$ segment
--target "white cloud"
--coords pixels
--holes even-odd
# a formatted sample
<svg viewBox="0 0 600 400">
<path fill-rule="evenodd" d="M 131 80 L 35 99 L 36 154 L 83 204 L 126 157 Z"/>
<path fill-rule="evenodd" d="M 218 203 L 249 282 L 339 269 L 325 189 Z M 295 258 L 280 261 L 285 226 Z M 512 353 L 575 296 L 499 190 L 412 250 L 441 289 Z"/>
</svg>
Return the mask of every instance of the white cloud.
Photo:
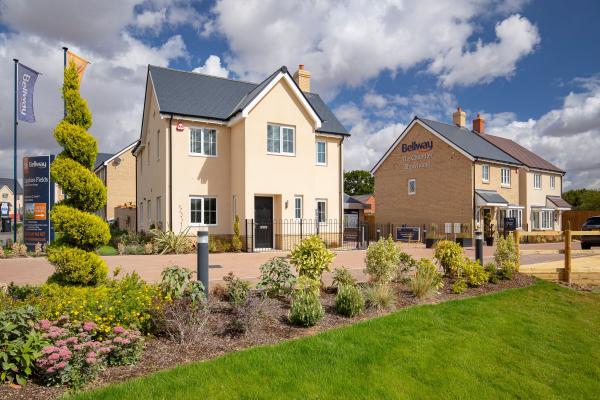
<svg viewBox="0 0 600 400">
<path fill-rule="evenodd" d="M 565 188 L 590 187 L 600 188 L 600 161 L 598 157 L 598 150 L 600 146 L 600 75 L 583 79 L 578 79 L 573 82 L 579 86 L 578 91 L 569 93 L 564 99 L 561 107 L 550 111 L 543 115 L 538 119 L 530 119 L 526 121 L 515 120 L 513 113 L 502 113 L 488 116 L 488 132 L 513 139 L 551 162 L 567 171 L 565 182 Z"/>
<path fill-rule="evenodd" d="M 198 72 L 210 75 L 227 78 L 229 76 L 229 72 L 226 67 L 221 65 L 221 58 L 215 55 L 210 55 L 206 60 L 204 65 L 201 66 L 194 69 L 193 72 Z"/>
<path fill-rule="evenodd" d="M 166 9 L 162 9 L 157 11 L 146 10 L 136 16 L 133 25 L 137 28 L 142 30 L 146 29 L 150 29 L 155 31 L 160 32 L 167 19 L 166 14 Z"/>
<path fill-rule="evenodd" d="M 537 28 L 529 22 L 526 18 L 519 15 L 512 15 L 498 24 L 495 29 L 497 38 L 496 42 L 485 44 L 478 40 L 474 51 L 464 52 L 459 48 L 452 48 L 445 54 L 435 59 L 428 68 L 430 72 L 440 75 L 440 81 L 443 86 L 464 85 L 471 85 L 479 83 L 488 83 L 498 77 L 509 77 L 513 75 L 518 61 L 525 56 L 533 51 L 536 45 L 541 41 Z"/>
<path fill-rule="evenodd" d="M 393 0 L 376 2 L 361 0 L 340 2 L 259 0 L 218 0 L 214 8 L 215 18 L 209 31 L 218 32 L 226 38 L 231 50 L 227 63 L 230 69 L 240 76 L 253 80 L 259 80 L 283 64 L 293 67 L 303 63 L 313 74 L 314 87 L 330 98 L 342 85 L 357 86 L 385 71 L 393 74 L 413 68 L 425 69 L 432 62 L 438 74 L 448 74 L 455 71 L 453 65 L 471 53 L 464 53 L 484 14 L 488 19 L 490 14 L 517 10 L 522 1 L 460 0 L 441 2 L 432 0 L 406 1 Z M 489 70 L 489 64 L 481 66 L 476 73 L 478 82 L 485 82 L 501 76 L 510 76 L 517 61 L 529 52 L 531 45 L 531 29 L 523 34 L 523 29 L 529 22 L 523 17 L 514 16 L 507 19 L 498 25 L 499 42 L 479 46 L 486 51 L 499 47 L 504 55 L 511 55 L 507 65 Z M 456 78 L 456 84 L 471 83 Z M 527 39 L 525 46 L 515 39 Z M 518 48 L 511 51 L 511 45 Z"/>
</svg>

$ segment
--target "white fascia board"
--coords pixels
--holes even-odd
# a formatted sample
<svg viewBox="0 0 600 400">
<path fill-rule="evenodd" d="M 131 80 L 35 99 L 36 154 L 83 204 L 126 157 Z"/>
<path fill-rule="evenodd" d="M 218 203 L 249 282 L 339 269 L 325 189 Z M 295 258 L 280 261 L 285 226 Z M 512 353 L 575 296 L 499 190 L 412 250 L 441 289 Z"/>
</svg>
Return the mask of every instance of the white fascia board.
<svg viewBox="0 0 600 400">
<path fill-rule="evenodd" d="M 106 166 L 112 161 L 132 148 L 137 144 L 137 141 L 135 141 L 115 154 L 111 157 L 105 161 L 104 161 L 102 165 Z M 101 167 L 99 166 L 95 171 L 99 169 Z"/>
<path fill-rule="evenodd" d="M 473 156 L 463 150 L 428 126 L 417 119 L 413 119 L 413 120 L 405 129 L 401 134 L 394 142 L 375 166 L 370 170 L 373 175 L 377 170 L 406 135 L 417 123 L 429 132 L 453 148 L 472 161 L 475 160 Z"/>
<path fill-rule="evenodd" d="M 289 74 L 280 71 L 276 77 L 243 109 L 241 113 L 241 118 L 247 118 L 250 112 L 269 92 L 281 79 L 284 79 L 288 84 L 297 98 L 314 121 L 314 128 L 318 130 L 321 126 L 321 121 L 319 117 L 308 102 L 305 97 L 298 88 L 294 81 L 290 78 Z"/>
<path fill-rule="evenodd" d="M 339 139 L 344 137 L 341 135 L 332 134 L 328 133 L 320 132 L 315 132 L 315 136 L 319 137 L 330 138 L 334 138 Z"/>
<path fill-rule="evenodd" d="M 139 146 L 138 146 L 133 154 L 137 157 L 137 156 L 144 147 L 145 149 L 145 144 L 140 142 Z"/>
<path fill-rule="evenodd" d="M 175 114 L 161 113 L 160 116 L 161 119 L 169 119 L 173 116 L 173 119 L 204 123 L 219 125 L 228 125 L 227 122 L 219 120 L 206 118 L 201 118 L 181 115 Z"/>
</svg>

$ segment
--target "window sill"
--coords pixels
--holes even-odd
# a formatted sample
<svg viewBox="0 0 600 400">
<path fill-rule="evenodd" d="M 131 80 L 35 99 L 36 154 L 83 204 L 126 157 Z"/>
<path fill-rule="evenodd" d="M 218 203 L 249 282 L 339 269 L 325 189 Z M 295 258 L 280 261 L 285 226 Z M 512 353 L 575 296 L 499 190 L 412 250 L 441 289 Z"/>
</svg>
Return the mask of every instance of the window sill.
<svg viewBox="0 0 600 400">
<path fill-rule="evenodd" d="M 192 227 L 215 227 L 219 225 L 217 224 L 204 224 L 194 223 L 190 223 L 189 226 Z"/>
<path fill-rule="evenodd" d="M 327 163 L 317 163 L 314 165 L 318 166 L 322 166 L 326 167 L 327 165 Z"/>
<path fill-rule="evenodd" d="M 196 153 L 188 152 L 188 155 L 194 157 L 214 158 L 218 157 L 216 156 L 218 155 L 209 155 L 198 153 Z"/>
<path fill-rule="evenodd" d="M 501 188 L 505 188 L 510 189 L 511 187 L 511 185 L 501 184 Z"/>
<path fill-rule="evenodd" d="M 491 182 L 488 180 L 482 180 L 482 183 L 484 184 L 488 184 Z"/>
<path fill-rule="evenodd" d="M 283 153 L 267 152 L 267 155 L 281 156 L 290 157 L 295 157 L 296 154 L 294 153 Z"/>
</svg>

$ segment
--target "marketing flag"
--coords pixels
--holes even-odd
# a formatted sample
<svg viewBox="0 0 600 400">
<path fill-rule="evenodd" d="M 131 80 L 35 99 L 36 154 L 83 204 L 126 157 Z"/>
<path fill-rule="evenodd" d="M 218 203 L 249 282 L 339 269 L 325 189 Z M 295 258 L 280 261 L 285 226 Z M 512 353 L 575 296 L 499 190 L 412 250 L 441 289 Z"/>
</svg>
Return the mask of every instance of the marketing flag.
<svg viewBox="0 0 600 400">
<path fill-rule="evenodd" d="M 17 120 L 31 123 L 35 122 L 35 117 L 33 103 L 35 84 L 39 73 L 28 67 L 22 64 L 18 64 L 17 73 Z"/>
<path fill-rule="evenodd" d="M 69 50 L 68 52 L 67 50 L 67 65 L 70 65 L 71 61 L 74 63 L 78 74 L 79 80 L 80 83 L 81 81 L 84 73 L 87 66 L 90 62 L 77 55 Z"/>
</svg>

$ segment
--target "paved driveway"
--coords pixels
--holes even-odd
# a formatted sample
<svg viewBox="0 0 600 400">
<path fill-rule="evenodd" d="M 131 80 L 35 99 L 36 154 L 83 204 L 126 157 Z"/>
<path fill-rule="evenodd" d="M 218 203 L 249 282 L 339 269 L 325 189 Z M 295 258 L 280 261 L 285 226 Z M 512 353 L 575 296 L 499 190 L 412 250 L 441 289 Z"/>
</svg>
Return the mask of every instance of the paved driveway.
<svg viewBox="0 0 600 400">
<path fill-rule="evenodd" d="M 123 273 L 136 271 L 145 280 L 151 282 L 159 282 L 161 272 L 166 266 L 177 265 L 196 270 L 196 254 L 187 254 L 185 255 L 146 255 L 108 256 L 104 257 L 111 271 L 120 266 Z M 255 280 L 259 275 L 259 266 L 273 257 L 287 255 L 282 252 L 269 252 L 265 253 L 231 253 L 211 254 L 209 260 L 212 267 L 209 272 L 210 281 L 216 283 L 221 281 L 222 277 L 230 272 L 244 279 Z M 18 284 L 41 284 L 52 274 L 53 268 L 45 258 L 13 258 L 0 260 L 0 282 L 14 282 Z M 363 273 L 365 250 L 337 251 L 333 266 L 345 266 L 350 269 L 357 278 L 364 279 Z M 530 264 L 548 261 L 561 260 L 563 255 L 540 254 L 522 255 L 521 264 Z M 424 257 L 431 258 L 433 254 L 432 249 L 427 249 L 422 245 L 405 245 L 401 248 L 416 259 Z M 562 248 L 563 244 L 556 244 L 547 243 L 542 245 L 521 245 L 522 249 L 553 249 Z M 491 259 L 494 251 L 494 247 L 484 247 L 484 261 Z M 474 248 L 468 248 L 464 250 L 468 256 L 474 257 Z M 323 277 L 327 283 L 330 277 L 328 273 Z"/>
</svg>

